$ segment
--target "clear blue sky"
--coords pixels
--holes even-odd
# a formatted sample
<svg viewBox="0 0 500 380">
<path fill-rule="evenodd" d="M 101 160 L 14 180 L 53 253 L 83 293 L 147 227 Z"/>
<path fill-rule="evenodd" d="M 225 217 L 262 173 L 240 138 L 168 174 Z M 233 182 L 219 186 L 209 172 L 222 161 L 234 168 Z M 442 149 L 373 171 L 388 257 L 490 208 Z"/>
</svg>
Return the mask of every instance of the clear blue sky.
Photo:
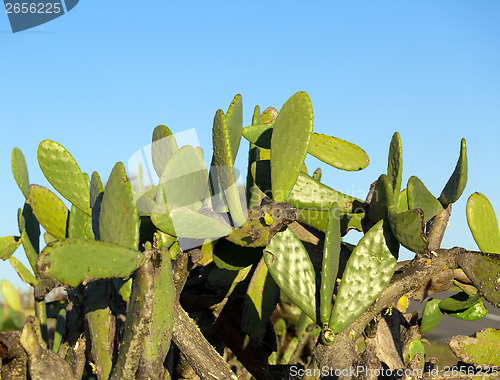
<svg viewBox="0 0 500 380">
<path fill-rule="evenodd" d="M 393 132 L 399 131 L 403 142 L 404 182 L 412 175 L 417 175 L 437 197 L 456 165 L 461 137 L 467 139 L 469 162 L 469 181 L 462 199 L 456 203 L 443 247 L 461 246 L 477 249 L 466 224 L 465 201 L 474 190 L 484 193 L 500 214 L 498 154 L 500 114 L 500 2 L 496 0 L 329 1 L 307 2 L 286 1 L 260 2 L 195 1 L 187 2 L 159 1 L 140 2 L 108 0 L 104 1 L 81 1 L 71 12 L 51 22 L 24 32 L 12 34 L 4 8 L 0 5 L 0 40 L 2 77 L 0 95 L 0 175 L 3 180 L 0 192 L 0 237 L 17 234 L 16 212 L 24 200 L 13 179 L 10 168 L 11 150 L 17 146 L 23 151 L 28 162 L 31 182 L 46 185 L 36 160 L 37 145 L 44 139 L 56 140 L 71 152 L 85 172 L 98 171 L 105 181 L 116 161 L 127 162 L 134 152 L 148 144 L 155 125 L 165 124 L 175 132 L 195 128 L 206 156 L 211 156 L 211 132 L 213 117 L 218 108 L 225 110 L 236 93 L 242 93 L 246 125 L 250 123 L 254 105 L 280 107 L 295 92 L 302 90 L 309 94 L 313 103 L 315 131 L 345 139 L 359 145 L 370 155 L 371 164 L 361 172 L 344 172 L 328 167 L 312 157 L 306 161 L 310 170 L 322 166 L 324 182 L 337 189 L 364 198 L 371 182 L 386 170 L 388 145 Z M 0 278 L 6 278 L 21 286 L 21 282 L 7 263 L 0 262 Z M 236 164 L 244 172 L 246 160 L 245 141 Z M 19 248 L 15 257 L 22 258 L 25 254 Z"/>
</svg>

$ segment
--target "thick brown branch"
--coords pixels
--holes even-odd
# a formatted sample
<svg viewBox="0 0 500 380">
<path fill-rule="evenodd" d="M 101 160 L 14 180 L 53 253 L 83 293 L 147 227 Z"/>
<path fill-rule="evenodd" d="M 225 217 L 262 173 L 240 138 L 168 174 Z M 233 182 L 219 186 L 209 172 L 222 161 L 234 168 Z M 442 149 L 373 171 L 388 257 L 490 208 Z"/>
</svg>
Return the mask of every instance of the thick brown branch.
<svg viewBox="0 0 500 380">
<path fill-rule="evenodd" d="M 237 380 L 237 376 L 232 372 L 229 366 L 208 342 L 193 321 L 182 308 L 177 300 L 174 305 L 174 317 L 173 340 L 186 357 L 189 363 L 202 380 L 231 379 Z"/>
</svg>

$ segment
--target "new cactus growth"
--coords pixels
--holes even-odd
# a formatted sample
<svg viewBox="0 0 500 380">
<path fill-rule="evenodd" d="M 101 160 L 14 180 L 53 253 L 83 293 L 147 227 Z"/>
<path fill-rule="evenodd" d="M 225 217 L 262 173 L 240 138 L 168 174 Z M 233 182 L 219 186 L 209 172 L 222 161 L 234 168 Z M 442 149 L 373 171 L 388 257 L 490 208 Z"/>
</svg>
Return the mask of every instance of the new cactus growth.
<svg viewBox="0 0 500 380">
<path fill-rule="evenodd" d="M 123 163 L 116 163 L 104 187 L 96 171 L 88 178 L 64 146 L 46 139 L 38 147 L 38 162 L 47 180 L 70 205 L 42 185 L 30 184 L 26 162 L 20 149 L 14 148 L 11 158 L 13 177 L 26 200 L 17 216 L 19 235 L 0 238 L 0 259 L 9 261 L 22 280 L 34 287 L 34 316 L 27 317 L 21 297 L 4 281 L 1 288 L 6 304 L 0 311 L 0 327 L 21 330 L 16 333 L 0 332 L 0 377 L 26 379 L 147 379 L 194 378 L 194 373 L 202 379 L 235 379 L 243 367 L 258 380 L 285 376 L 278 363 L 305 363 L 310 368 L 346 369 L 386 362 L 395 368 L 421 369 L 427 359 L 420 335 L 437 327 L 444 314 L 467 321 L 481 319 L 488 313 L 483 299 L 500 308 L 500 234 L 495 213 L 486 197 L 476 192 L 467 201 L 467 222 L 481 252 L 439 248 L 454 203 L 463 193 L 467 180 L 466 140 L 461 141 L 460 155 L 455 170 L 437 200 L 418 177 L 411 176 L 405 189 L 401 189 L 403 153 L 400 134 L 395 132 L 390 143 L 387 170 L 372 187 L 365 201 L 342 193 L 322 182 L 328 175 L 319 168 L 309 177 L 304 161 L 308 153 L 339 170 L 361 170 L 370 162 L 364 150 L 348 141 L 313 132 L 312 104 L 306 92 L 297 92 L 278 110 L 270 107 L 261 113 L 259 105 L 253 110 L 251 126 L 243 128 L 243 100 L 236 94 L 226 113 L 218 109 L 213 120 L 213 157 L 208 172 L 201 147 L 179 146 L 171 130 L 162 124 L 153 129 L 151 167 L 159 177 L 158 184 L 143 181 L 145 167 L 139 166 L 133 189 Z M 498 365 L 498 331 L 490 329 L 477 333 L 475 338 L 453 337 L 449 345 L 460 359 L 474 365 Z M 402 318 L 410 298 L 419 301 L 455 283 L 463 292 L 446 300 L 427 300 L 422 318 Z M 242 135 L 250 141 L 245 202 L 241 200 L 234 166 Z M 377 348 L 391 322 L 395 360 Z M 400 244 L 416 253 L 415 258 L 395 271 Z M 61 301 L 46 302 L 46 294 L 59 285 L 67 289 Z M 341 240 L 353 229 L 364 234 L 355 246 Z M 12 254 L 22 245 L 31 268 L 27 268 Z M 231 367 L 214 347 L 225 351 L 235 365 Z M 365 353 L 358 355 L 356 343 L 364 339 Z M 50 318 L 57 319 L 55 333 L 48 329 Z M 400 334 L 413 337 L 403 347 Z M 40 246 L 40 225 L 45 229 L 44 238 Z"/>
</svg>

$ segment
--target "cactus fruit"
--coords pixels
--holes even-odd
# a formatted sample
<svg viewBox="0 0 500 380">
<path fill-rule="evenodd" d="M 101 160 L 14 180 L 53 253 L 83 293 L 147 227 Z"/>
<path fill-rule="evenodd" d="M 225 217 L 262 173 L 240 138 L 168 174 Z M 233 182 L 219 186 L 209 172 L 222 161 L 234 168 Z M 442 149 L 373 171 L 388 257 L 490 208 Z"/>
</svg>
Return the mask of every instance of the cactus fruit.
<svg viewBox="0 0 500 380">
<path fill-rule="evenodd" d="M 14 148 L 12 152 L 11 159 L 12 171 L 16 182 L 19 188 L 22 192 L 26 199 L 29 197 L 29 179 L 27 167 L 26 162 L 24 156 L 22 152 L 19 148 Z"/>
<path fill-rule="evenodd" d="M 438 200 L 444 205 L 450 204 L 455 202 L 459 199 L 463 192 L 466 186 L 468 174 L 468 165 L 467 160 L 466 141 L 462 137 L 461 143 L 460 154 L 454 171 L 445 186 Z"/>
<path fill-rule="evenodd" d="M 131 249 L 138 249 L 139 237 L 139 217 L 136 209 L 130 184 L 128 181 L 123 164 L 119 162 L 114 167 L 109 177 L 102 199 L 100 207 L 99 226 L 100 240 L 104 242 L 118 244 Z"/>
<path fill-rule="evenodd" d="M 81 284 L 100 278 L 127 278 L 134 271 L 144 263 L 144 257 L 142 253 L 116 244 L 82 239 L 68 238 L 70 239 L 59 240 L 47 245 L 40 254 L 36 266 L 37 272 L 41 278 L 54 278 L 71 287 L 76 287 Z"/>
<path fill-rule="evenodd" d="M 369 307 L 373 303 L 388 284 L 394 272 L 396 266 L 399 248 L 399 244 L 392 234 L 391 229 L 387 220 L 381 220 L 370 229 L 360 240 L 354 249 L 346 265 L 342 279 L 330 319 L 329 327 L 335 334 L 343 330 Z"/>
<path fill-rule="evenodd" d="M 444 210 L 441 204 L 430 192 L 423 183 L 418 177 L 413 176 L 408 180 L 407 191 L 407 196 L 409 209 L 414 209 L 419 208 L 423 210 L 424 216 L 424 222 L 426 223 L 435 216 L 439 214 Z"/>
<path fill-rule="evenodd" d="M 28 202 L 31 206 L 34 214 L 44 229 L 57 239 L 64 239 L 66 236 L 66 231 L 69 211 L 65 205 L 53 192 L 46 188 L 38 185 L 29 185 L 29 197 Z"/>
<path fill-rule="evenodd" d="M 166 165 L 169 160 L 178 150 L 178 146 L 174 136 L 170 130 L 170 129 L 163 125 L 158 125 L 153 131 L 151 151 L 153 167 L 158 176 L 160 178 Z"/>
<path fill-rule="evenodd" d="M 21 238 L 17 236 L 8 236 L 10 237 L 6 237 L 0 238 L 0 258 L 1 260 L 5 260 L 11 257 L 17 249 L 21 243 Z"/>
<path fill-rule="evenodd" d="M 339 209 L 336 203 L 331 206 L 325 238 L 321 276 L 320 299 L 320 312 L 321 324 L 328 324 L 332 310 L 332 299 L 339 266 L 339 260 L 341 248 L 341 235 L 340 216 Z"/>
<path fill-rule="evenodd" d="M 46 140 L 40 143 L 38 150 L 38 159 L 41 170 L 49 182 L 62 196 L 88 215 L 91 216 L 91 212 L 89 204 L 89 199 L 90 189 L 84 175 L 76 162 L 69 152 L 64 147 L 57 143 L 49 140 Z"/>
<path fill-rule="evenodd" d="M 313 126 L 313 114 L 311 102 L 308 95 L 304 92 L 298 92 L 291 97 L 283 106 L 278 115 L 273 128 L 273 133 L 271 141 L 271 172 L 273 199 L 279 202 L 283 202 L 287 201 L 290 194 L 300 172 L 306 156 L 311 138 Z"/>
<path fill-rule="evenodd" d="M 332 203 L 337 202 L 342 213 L 357 212 L 359 206 L 363 203 L 360 199 L 338 192 L 314 179 L 307 174 L 302 172 L 300 172 L 293 188 L 289 195 L 288 200 L 294 207 L 305 209 L 324 210 L 329 209 Z"/>
<path fill-rule="evenodd" d="M 436 327 L 441 321 L 444 315 L 442 311 L 439 306 L 441 300 L 437 299 L 431 299 L 426 302 L 423 312 L 420 328 L 420 333 L 424 334 L 430 331 Z"/>
<path fill-rule="evenodd" d="M 448 343 L 452 352 L 465 363 L 470 363 L 480 367 L 495 368 L 500 366 L 500 330 L 488 328 L 475 333 L 475 337 L 459 336 L 455 336 L 450 339 Z"/>
<path fill-rule="evenodd" d="M 497 219 L 494 211 L 488 199 L 482 194 L 476 192 L 470 196 L 467 202 L 466 208 L 467 222 L 476 243 L 481 251 L 500 254 L 500 234 Z"/>
<path fill-rule="evenodd" d="M 296 305 L 308 315 L 313 320 L 317 320 L 316 299 L 316 281 L 314 269 L 308 254 L 300 240 L 290 228 L 287 228 L 283 231 L 277 232 L 271 240 L 270 244 L 264 249 L 264 260 L 274 280 L 282 290 L 292 301 Z"/>
</svg>

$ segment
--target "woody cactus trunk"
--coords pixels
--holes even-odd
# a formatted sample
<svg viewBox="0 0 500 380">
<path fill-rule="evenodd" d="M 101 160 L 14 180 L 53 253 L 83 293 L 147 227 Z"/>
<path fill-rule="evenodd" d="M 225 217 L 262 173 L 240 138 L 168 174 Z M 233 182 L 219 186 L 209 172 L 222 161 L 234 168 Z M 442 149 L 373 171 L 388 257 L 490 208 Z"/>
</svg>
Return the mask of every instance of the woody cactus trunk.
<svg viewBox="0 0 500 380">
<path fill-rule="evenodd" d="M 19 235 L 0 239 L 0 259 L 9 260 L 23 281 L 33 286 L 35 308 L 20 330 L 0 333 L 1 379 L 156 379 L 187 378 L 216 379 L 257 378 L 369 378 L 363 373 L 352 373 L 351 368 L 403 370 L 423 368 L 427 359 L 420 336 L 438 325 L 444 313 L 471 321 L 486 316 L 485 300 L 500 307 L 500 236 L 494 211 L 484 194 L 474 193 L 467 203 L 467 221 L 481 252 L 439 248 L 454 204 L 463 193 L 467 180 L 467 156 L 465 139 L 461 141 L 458 163 L 437 199 L 416 176 L 402 189 L 402 143 L 397 132 L 390 143 L 387 171 L 372 184 L 366 201 L 346 195 L 321 182 L 320 168 L 311 177 L 303 163 L 308 153 L 339 170 L 356 171 L 366 167 L 370 159 L 360 147 L 339 138 L 313 133 L 313 108 L 306 92 L 295 93 L 280 110 L 255 108 L 251 125 L 243 128 L 242 97 L 237 94 L 226 113 L 218 109 L 213 122 L 213 154 L 209 171 L 206 167 L 203 152 L 199 147 L 178 146 L 173 133 L 163 125 L 154 128 L 150 158 L 160 182 L 143 184 L 141 166 L 133 184 L 120 161 L 115 165 L 104 187 L 98 173 L 84 174 L 70 153 L 60 144 L 46 139 L 38 148 L 38 163 L 44 175 L 59 195 L 43 186 L 30 183 L 24 155 L 16 147 L 12 153 L 12 171 L 26 201 L 18 213 Z M 460 360 L 477 370 L 499 366 L 500 331 L 489 328 L 472 337 L 453 337 L 448 344 Z M 238 191 L 234 165 L 242 136 L 249 141 L 248 169 L 245 193 Z M 463 290 L 447 300 L 427 300 L 422 317 L 405 313 L 409 298 L 420 302 L 454 284 Z M 415 253 L 413 261 L 397 263 L 400 245 Z M 342 240 L 352 229 L 364 233 L 355 247 Z M 47 303 L 46 295 L 58 286 L 65 289 L 64 298 Z M 22 245 L 30 268 L 11 255 Z M 44 229 L 45 248 L 40 249 L 40 228 Z M 7 302 L 12 288 L 1 287 Z"/>
</svg>

